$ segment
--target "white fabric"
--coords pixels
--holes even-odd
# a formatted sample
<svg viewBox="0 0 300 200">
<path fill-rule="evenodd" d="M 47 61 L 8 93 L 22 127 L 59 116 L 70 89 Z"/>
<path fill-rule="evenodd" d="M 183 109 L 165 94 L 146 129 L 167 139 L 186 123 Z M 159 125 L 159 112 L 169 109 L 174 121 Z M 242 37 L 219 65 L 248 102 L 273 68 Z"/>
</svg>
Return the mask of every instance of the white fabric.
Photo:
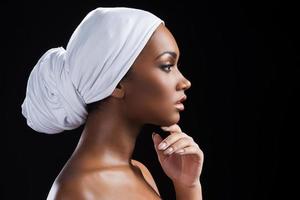
<svg viewBox="0 0 300 200">
<path fill-rule="evenodd" d="M 66 50 L 61 47 L 50 49 L 41 57 L 30 73 L 27 84 L 26 92 L 26 96 L 21 106 L 23 115 L 27 120 L 27 125 L 38 132 L 51 134 L 74 129 L 85 123 L 87 115 L 86 104 L 92 103 L 108 97 L 129 69 L 155 30 L 163 21 L 149 12 L 137 9 L 121 7 L 115 7 L 111 8 L 98 8 L 90 12 L 82 21 L 73 33 L 67 45 Z"/>
</svg>

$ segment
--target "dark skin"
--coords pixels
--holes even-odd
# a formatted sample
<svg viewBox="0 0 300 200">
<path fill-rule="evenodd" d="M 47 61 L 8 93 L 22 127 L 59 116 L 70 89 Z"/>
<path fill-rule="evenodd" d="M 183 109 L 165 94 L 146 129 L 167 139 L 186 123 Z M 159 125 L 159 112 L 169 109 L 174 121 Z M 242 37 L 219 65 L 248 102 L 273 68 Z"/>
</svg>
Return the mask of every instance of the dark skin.
<svg viewBox="0 0 300 200">
<path fill-rule="evenodd" d="M 74 152 L 54 182 L 47 199 L 51 200 L 86 199 L 125 199 L 138 200 L 161 199 L 155 182 L 149 170 L 142 163 L 132 159 L 132 155 L 137 137 L 143 124 L 155 124 L 172 133 L 164 140 L 157 134 L 152 138 L 157 155 L 164 171 L 173 180 L 177 199 L 202 199 L 201 192 L 201 187 L 199 179 L 203 162 L 203 153 L 193 139 L 183 132 L 177 124 L 180 118 L 180 110 L 175 103 L 184 95 L 184 92 L 192 85 L 180 72 L 177 66 L 179 55 L 179 50 L 174 38 L 167 28 L 161 24 L 153 34 L 145 47 L 132 65 L 130 73 L 119 84 L 112 94 L 101 102 L 95 110 L 89 114 L 79 142 Z M 158 145 L 165 141 L 168 146 L 159 150 Z M 167 149 L 173 147 L 171 154 L 166 154 Z M 192 173 L 191 168 L 187 169 L 187 165 L 192 167 Z M 180 150 L 185 151 L 179 154 Z"/>
</svg>

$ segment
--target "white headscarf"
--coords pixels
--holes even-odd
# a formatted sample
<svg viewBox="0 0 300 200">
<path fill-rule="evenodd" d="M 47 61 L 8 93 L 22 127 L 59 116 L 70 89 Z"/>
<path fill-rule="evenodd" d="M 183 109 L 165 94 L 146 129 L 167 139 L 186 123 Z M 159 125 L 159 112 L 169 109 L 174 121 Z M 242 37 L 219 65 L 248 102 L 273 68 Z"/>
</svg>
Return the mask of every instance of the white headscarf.
<svg viewBox="0 0 300 200">
<path fill-rule="evenodd" d="M 67 45 L 66 50 L 61 47 L 50 49 L 41 57 L 31 72 L 28 80 L 25 99 L 21 106 L 23 115 L 27 120 L 27 125 L 36 131 L 50 134 L 59 133 L 65 130 L 69 130 L 74 129 L 85 123 L 87 115 L 86 104 L 98 101 L 109 96 L 129 69 L 156 29 L 163 21 L 149 12 L 143 10 L 123 7 L 116 7 L 114 8 L 98 8 L 88 13 L 73 33 Z"/>
</svg>

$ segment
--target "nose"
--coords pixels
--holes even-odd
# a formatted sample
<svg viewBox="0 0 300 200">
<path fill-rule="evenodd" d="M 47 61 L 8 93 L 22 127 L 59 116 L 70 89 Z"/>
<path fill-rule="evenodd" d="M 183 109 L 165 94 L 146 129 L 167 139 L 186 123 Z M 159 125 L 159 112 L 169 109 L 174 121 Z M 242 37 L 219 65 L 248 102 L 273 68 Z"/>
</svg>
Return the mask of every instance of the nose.
<svg viewBox="0 0 300 200">
<path fill-rule="evenodd" d="M 187 79 L 181 74 L 181 78 L 177 85 L 176 89 L 179 90 L 186 90 L 190 88 L 191 86 L 191 82 Z"/>
</svg>

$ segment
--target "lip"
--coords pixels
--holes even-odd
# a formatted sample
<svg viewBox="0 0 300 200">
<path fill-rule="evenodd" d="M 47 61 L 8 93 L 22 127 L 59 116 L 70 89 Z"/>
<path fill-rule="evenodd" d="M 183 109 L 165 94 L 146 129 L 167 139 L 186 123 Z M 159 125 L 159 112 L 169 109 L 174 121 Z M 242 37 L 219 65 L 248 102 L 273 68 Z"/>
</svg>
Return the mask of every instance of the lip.
<svg viewBox="0 0 300 200">
<path fill-rule="evenodd" d="M 183 111 L 184 109 L 184 105 L 181 103 L 176 103 L 175 106 L 178 110 Z"/>
<path fill-rule="evenodd" d="M 181 103 L 187 99 L 187 97 L 188 96 L 184 95 L 175 103 L 178 104 L 183 104 Z"/>
</svg>

